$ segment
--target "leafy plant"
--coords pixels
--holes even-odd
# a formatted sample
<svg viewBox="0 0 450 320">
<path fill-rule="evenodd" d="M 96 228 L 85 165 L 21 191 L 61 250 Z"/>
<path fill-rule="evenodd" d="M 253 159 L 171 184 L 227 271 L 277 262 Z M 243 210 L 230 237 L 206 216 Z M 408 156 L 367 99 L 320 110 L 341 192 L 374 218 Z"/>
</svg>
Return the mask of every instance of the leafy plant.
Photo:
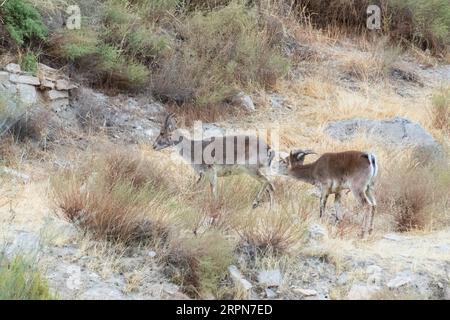
<svg viewBox="0 0 450 320">
<path fill-rule="evenodd" d="M 3 19 L 7 30 L 12 40 L 13 40 L 19 45 L 23 45 L 25 41 L 35 38 L 42 40 L 46 39 L 48 31 L 42 21 L 42 17 L 36 9 L 28 3 L 22 0 L 7 0 L 0 9 L 4 18 Z"/>
<path fill-rule="evenodd" d="M 4 254 L 0 252 L 0 300 L 45 300 L 54 299 L 54 296 L 50 292 L 48 285 L 44 279 L 32 260 L 19 255 L 17 255 L 11 259 L 6 258 Z"/>
</svg>

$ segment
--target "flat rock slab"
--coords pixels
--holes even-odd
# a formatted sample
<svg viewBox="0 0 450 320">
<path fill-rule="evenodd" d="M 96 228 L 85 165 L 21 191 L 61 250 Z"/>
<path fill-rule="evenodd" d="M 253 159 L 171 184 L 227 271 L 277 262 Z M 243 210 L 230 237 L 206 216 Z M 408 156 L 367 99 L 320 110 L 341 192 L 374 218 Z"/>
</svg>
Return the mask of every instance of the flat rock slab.
<svg viewBox="0 0 450 320">
<path fill-rule="evenodd" d="M 27 84 L 36 86 L 40 85 L 40 81 L 37 77 L 33 76 L 24 75 L 10 74 L 10 76 L 9 80 L 12 82 L 16 83 Z"/>
<path fill-rule="evenodd" d="M 329 123 L 325 129 L 325 133 L 331 137 L 342 142 L 351 140 L 358 136 L 365 135 L 366 137 L 386 146 L 401 148 L 412 148 L 421 153 L 423 152 L 430 155 L 442 157 L 444 153 L 440 144 L 419 124 L 411 121 L 405 118 L 396 117 L 391 119 L 381 120 L 358 118 L 338 121 Z"/>
<path fill-rule="evenodd" d="M 270 270 L 260 271 L 257 276 L 259 284 L 263 284 L 269 287 L 273 287 L 280 286 L 282 282 L 282 275 L 280 271 L 281 270 L 275 269 L 277 270 Z"/>
<path fill-rule="evenodd" d="M 29 105 L 37 103 L 38 99 L 38 97 L 35 86 L 27 84 L 23 84 L 19 83 L 16 87 L 17 87 L 17 92 L 19 96 L 20 101 L 24 103 L 25 104 Z"/>
<path fill-rule="evenodd" d="M 21 69 L 20 65 L 12 63 L 8 63 L 10 64 L 6 65 L 5 70 L 12 73 L 21 73 Z"/>
</svg>

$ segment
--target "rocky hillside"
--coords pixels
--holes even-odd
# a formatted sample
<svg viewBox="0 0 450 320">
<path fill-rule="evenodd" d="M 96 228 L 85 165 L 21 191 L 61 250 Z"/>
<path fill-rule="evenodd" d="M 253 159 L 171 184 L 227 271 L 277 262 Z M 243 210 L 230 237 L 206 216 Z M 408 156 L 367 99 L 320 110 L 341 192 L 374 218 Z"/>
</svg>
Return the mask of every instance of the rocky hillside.
<svg viewBox="0 0 450 320">
<path fill-rule="evenodd" d="M 367 34 L 354 12 L 365 11 L 365 0 L 348 7 L 341 1 L 293 2 L 189 1 L 79 1 L 83 21 L 80 29 L 68 29 L 65 1 L 7 0 L 0 8 L 0 130 L 1 137 L 0 236 L 0 299 L 211 299 L 450 299 L 450 64 L 444 27 L 450 25 L 450 6 L 436 0 L 431 8 L 443 17 L 428 29 L 419 22 L 430 10 L 426 1 L 406 1 L 414 17 L 408 31 L 394 21 L 391 27 Z M 199 121 L 205 137 L 257 129 L 277 153 L 269 177 L 275 187 L 275 205 L 271 209 L 267 202 L 255 210 L 250 207 L 260 184 L 244 175 L 219 178 L 217 199 L 210 195 L 208 183 L 196 183 L 196 173 L 170 148 L 157 152 L 151 147 L 168 112 L 176 114 L 179 127 L 191 134 Z M 380 170 L 375 185 L 377 208 L 374 233 L 363 239 L 358 236 L 362 218 L 361 209 L 351 194 L 343 196 L 343 221 L 334 224 L 335 208 L 329 201 L 324 219 L 319 218 L 318 189 L 280 174 L 275 170 L 280 159 L 297 148 L 312 149 L 319 155 L 329 151 L 368 150 L 377 155 Z M 396 1 L 383 1 L 392 12 L 402 13 L 405 8 Z M 12 12 L 17 12 L 34 23 L 22 24 Z M 314 12 L 322 12 L 329 20 L 315 18 Z M 311 162 L 319 156 L 309 155 L 305 162 Z M 335 10 L 347 18 L 331 15 Z"/>
</svg>

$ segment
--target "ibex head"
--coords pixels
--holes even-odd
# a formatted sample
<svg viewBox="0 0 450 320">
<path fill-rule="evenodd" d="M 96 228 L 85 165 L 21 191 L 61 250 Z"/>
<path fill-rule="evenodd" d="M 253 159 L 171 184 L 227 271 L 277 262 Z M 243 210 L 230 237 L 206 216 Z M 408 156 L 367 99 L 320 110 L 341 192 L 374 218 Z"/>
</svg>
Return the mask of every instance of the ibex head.
<svg viewBox="0 0 450 320">
<path fill-rule="evenodd" d="M 291 151 L 289 155 L 289 156 L 280 160 L 280 173 L 283 174 L 287 174 L 287 170 L 298 165 L 303 165 L 305 158 L 306 155 L 313 154 L 318 154 L 312 150 L 309 149 L 305 150 L 297 149 L 299 150 Z"/>
<path fill-rule="evenodd" d="M 170 112 L 165 118 L 162 124 L 159 135 L 158 136 L 154 142 L 153 145 L 154 150 L 161 150 L 165 148 L 169 147 L 175 144 L 178 140 L 175 139 L 174 133 L 177 128 L 176 123 L 175 115 L 171 113 Z"/>
</svg>

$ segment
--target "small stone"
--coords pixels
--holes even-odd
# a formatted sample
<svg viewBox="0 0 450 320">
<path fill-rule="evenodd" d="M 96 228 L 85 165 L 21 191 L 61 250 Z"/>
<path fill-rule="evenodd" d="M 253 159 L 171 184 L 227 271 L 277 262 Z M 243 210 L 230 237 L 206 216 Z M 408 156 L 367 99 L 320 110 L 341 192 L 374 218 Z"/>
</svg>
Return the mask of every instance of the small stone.
<svg viewBox="0 0 450 320">
<path fill-rule="evenodd" d="M 251 97 L 242 92 L 239 92 L 232 100 L 232 104 L 243 107 L 245 109 L 248 111 L 255 111 L 255 107 L 253 101 Z"/>
<path fill-rule="evenodd" d="M 49 99 L 52 100 L 68 98 L 69 96 L 67 91 L 49 90 L 47 93 Z"/>
<path fill-rule="evenodd" d="M 36 86 L 40 85 L 40 82 L 38 78 L 33 76 L 24 75 L 10 74 L 10 81 L 16 83 L 27 84 Z"/>
<path fill-rule="evenodd" d="M 293 292 L 298 293 L 304 296 L 314 296 L 318 294 L 316 290 L 311 289 L 295 288 L 294 287 Z"/>
<path fill-rule="evenodd" d="M 154 251 L 149 251 L 148 254 L 149 257 L 153 258 L 158 254 Z"/>
<path fill-rule="evenodd" d="M 21 73 L 21 69 L 20 65 L 12 63 L 8 63 L 10 64 L 6 65 L 5 70 L 12 73 Z"/>
<path fill-rule="evenodd" d="M 387 284 L 387 286 L 391 289 L 393 289 L 398 288 L 407 284 L 411 282 L 412 280 L 410 277 L 402 275 L 399 275 L 394 278 L 390 280 Z"/>
<path fill-rule="evenodd" d="M 265 285 L 269 287 L 276 287 L 281 285 L 282 281 L 282 275 L 279 269 L 274 269 L 276 270 L 270 270 L 260 271 L 258 274 L 257 279 L 258 277 L 258 282 Z"/>
<path fill-rule="evenodd" d="M 322 240 L 327 237 L 327 230 L 322 226 L 318 224 L 313 224 L 308 227 L 309 234 L 309 238 L 313 240 Z"/>
<path fill-rule="evenodd" d="M 45 78 L 41 80 L 41 87 L 49 88 L 50 89 L 54 89 L 55 85 L 56 84 L 52 81 Z"/>
<path fill-rule="evenodd" d="M 282 108 L 284 103 L 286 99 L 283 97 L 275 94 L 270 96 L 271 106 L 274 108 Z"/>
<path fill-rule="evenodd" d="M 268 299 L 273 299 L 277 297 L 277 293 L 271 289 L 270 288 L 266 288 L 265 290 L 266 296 Z"/>
<path fill-rule="evenodd" d="M 240 285 L 243 289 L 247 291 L 250 290 L 253 286 L 249 281 L 244 278 L 236 266 L 232 265 L 228 267 L 228 268 L 231 277 L 236 284 Z"/>
<path fill-rule="evenodd" d="M 70 90 L 75 88 L 77 87 L 68 81 L 69 80 L 63 79 L 57 79 L 55 85 L 57 90 Z"/>
<path fill-rule="evenodd" d="M 380 273 L 382 272 L 382 268 L 376 265 L 371 265 L 366 268 L 366 274 L 371 274 Z"/>
</svg>

